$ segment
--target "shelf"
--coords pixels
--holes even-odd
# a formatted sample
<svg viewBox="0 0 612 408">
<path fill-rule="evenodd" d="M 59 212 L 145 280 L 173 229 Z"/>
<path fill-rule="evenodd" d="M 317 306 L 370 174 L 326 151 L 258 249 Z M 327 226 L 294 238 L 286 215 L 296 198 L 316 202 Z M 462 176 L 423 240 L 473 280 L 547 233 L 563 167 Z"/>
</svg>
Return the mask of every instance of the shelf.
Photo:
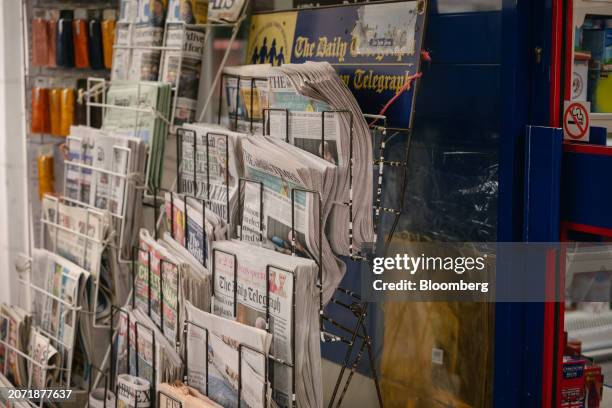
<svg viewBox="0 0 612 408">
<path fill-rule="evenodd" d="M 612 16 L 612 0 L 574 0 L 573 19 L 575 27 L 580 27 L 584 22 L 586 15 L 592 14 L 595 15 L 607 15 Z"/>
</svg>

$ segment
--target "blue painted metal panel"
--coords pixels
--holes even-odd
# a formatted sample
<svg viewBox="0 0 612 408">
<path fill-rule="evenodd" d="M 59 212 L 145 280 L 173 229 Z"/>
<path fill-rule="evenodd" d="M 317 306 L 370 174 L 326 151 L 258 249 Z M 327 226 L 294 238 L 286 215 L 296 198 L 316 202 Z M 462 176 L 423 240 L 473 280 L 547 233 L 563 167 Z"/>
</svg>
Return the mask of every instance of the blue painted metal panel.
<svg viewBox="0 0 612 408">
<path fill-rule="evenodd" d="M 563 203 L 561 215 L 561 220 L 606 228 L 612 228 L 612 212 L 610 206 L 612 199 L 612 189 L 610 189 L 610 174 L 612 174 L 612 156 L 582 153 L 564 152 L 561 198 Z"/>
</svg>

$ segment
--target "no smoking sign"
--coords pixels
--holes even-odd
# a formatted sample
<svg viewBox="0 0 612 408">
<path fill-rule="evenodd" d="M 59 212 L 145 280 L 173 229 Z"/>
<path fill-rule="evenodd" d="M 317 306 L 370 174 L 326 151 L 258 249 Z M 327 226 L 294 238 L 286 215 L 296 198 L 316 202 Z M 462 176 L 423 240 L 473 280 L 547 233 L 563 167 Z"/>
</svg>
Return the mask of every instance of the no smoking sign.
<svg viewBox="0 0 612 408">
<path fill-rule="evenodd" d="M 589 116 L 590 110 L 590 102 L 572 101 L 565 101 L 564 108 L 563 123 L 564 139 L 575 141 L 589 141 L 589 132 L 590 120 Z"/>
</svg>

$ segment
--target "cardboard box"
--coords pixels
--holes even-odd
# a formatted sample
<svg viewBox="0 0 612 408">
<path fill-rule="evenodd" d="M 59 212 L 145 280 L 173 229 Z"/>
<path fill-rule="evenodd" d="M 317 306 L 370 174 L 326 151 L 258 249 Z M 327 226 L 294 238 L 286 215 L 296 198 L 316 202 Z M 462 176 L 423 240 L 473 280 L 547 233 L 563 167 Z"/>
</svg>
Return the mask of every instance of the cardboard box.
<svg viewBox="0 0 612 408">
<path fill-rule="evenodd" d="M 561 407 L 568 408 L 582 408 L 585 397 L 585 372 L 586 360 L 580 358 L 564 357 L 563 361 L 561 387 Z"/>
</svg>

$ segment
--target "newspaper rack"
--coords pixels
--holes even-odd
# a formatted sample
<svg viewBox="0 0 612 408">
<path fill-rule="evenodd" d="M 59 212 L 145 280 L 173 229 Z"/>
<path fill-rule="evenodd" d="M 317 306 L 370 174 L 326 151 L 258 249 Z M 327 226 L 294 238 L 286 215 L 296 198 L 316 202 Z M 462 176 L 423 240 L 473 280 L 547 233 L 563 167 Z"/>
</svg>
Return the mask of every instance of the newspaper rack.
<svg viewBox="0 0 612 408">
<path fill-rule="evenodd" d="M 62 255 L 58 253 L 59 231 L 71 235 L 77 239 L 83 241 L 82 252 L 83 263 L 82 267 L 87 270 L 86 266 L 87 262 L 88 248 L 93 247 L 102 254 L 106 249 L 110 247 L 110 243 L 106 240 L 103 241 L 74 229 L 69 228 L 59 223 L 59 206 L 62 201 L 68 202 L 67 200 L 46 194 L 45 199 L 55 202 L 55 216 L 53 220 L 41 216 L 41 221 L 43 228 L 41 231 L 41 242 L 43 248 L 47 248 L 45 231 L 51 234 L 54 229 L 52 244 L 52 252 Z M 92 316 L 92 327 L 97 328 L 109 328 L 110 325 L 98 324 L 98 318 L 96 312 L 100 287 L 100 276 L 102 272 L 101 267 L 93 279 L 93 288 L 91 289 L 93 294 L 93 299 L 89 312 L 82 311 Z M 104 214 L 100 210 L 92 208 L 85 208 L 87 212 L 86 220 L 85 222 L 87 230 L 89 230 L 91 217 L 95 217 L 104 218 Z M 109 299 L 112 303 L 113 299 Z M 108 234 L 112 233 L 109 230 Z"/>
<path fill-rule="evenodd" d="M 156 334 L 154 330 L 137 321 L 134 322 L 134 346 L 135 354 L 134 358 L 135 362 L 135 376 L 140 378 L 140 369 L 139 333 L 139 326 L 146 331 L 150 332 L 152 341 L 152 351 L 151 376 L 150 385 L 151 406 L 154 406 L 156 385 L 156 349 L 157 345 L 156 340 Z M 129 311 L 115 306 L 113 316 L 115 312 L 126 316 L 126 330 L 127 344 L 126 351 L 127 357 L 126 359 L 127 373 L 132 373 L 130 350 L 131 350 L 131 321 Z M 111 358 L 109 370 L 112 374 L 114 369 L 114 378 L 116 379 L 119 369 L 118 363 L 116 359 L 118 355 L 119 351 L 113 352 L 114 348 L 115 338 L 111 332 L 110 340 Z M 114 386 L 115 394 L 115 408 L 118 408 L 119 396 L 118 384 L 115 382 Z M 134 407 L 138 408 L 138 403 L 137 396 L 139 394 L 135 393 Z M 118 333 L 121 326 L 121 320 L 116 331 Z"/>
<path fill-rule="evenodd" d="M 134 50 L 148 50 L 161 52 L 160 61 L 160 66 L 165 58 L 164 52 L 173 51 L 178 53 L 178 57 L 177 74 L 172 87 L 172 91 L 174 92 L 170 118 L 168 121 L 171 131 L 174 127 L 174 120 L 176 113 L 181 77 L 181 72 L 183 64 L 183 51 L 185 46 L 186 30 L 203 30 L 205 33 L 201 58 L 204 63 L 205 53 L 209 43 L 210 35 L 212 31 L 220 28 L 231 28 L 232 32 L 229 41 L 222 58 L 221 62 L 207 96 L 204 106 L 198 119 L 201 123 L 212 99 L 216 85 L 220 77 L 241 27 L 247 16 L 250 0 L 246 0 L 239 15 L 238 19 L 234 22 L 211 20 L 206 23 L 190 24 L 180 21 L 167 21 L 165 22 L 162 46 L 146 46 L 134 44 L 134 21 L 124 22 L 119 23 L 129 25 L 128 32 L 127 45 L 114 44 L 114 49 L 123 49 L 129 51 L 129 57 L 130 63 L 133 57 Z M 168 38 L 169 28 L 173 26 L 182 27 L 182 31 L 180 45 L 174 46 L 166 46 Z"/>
<path fill-rule="evenodd" d="M 52 342 L 60 355 L 61 367 L 55 367 L 61 374 L 59 378 L 58 386 L 70 387 L 72 384 L 72 375 L 75 344 L 67 344 L 52 333 L 42 327 L 34 325 L 34 317 L 33 315 L 32 329 L 37 331 L 49 340 L 49 345 Z M 84 312 L 82 306 L 77 304 L 78 298 L 73 299 L 73 302 L 69 302 L 32 283 L 31 279 L 32 267 L 32 258 L 24 255 L 23 258 L 27 259 L 27 266 L 17 271 L 21 274 L 27 272 L 29 277 L 26 279 L 19 275 L 18 281 L 30 290 L 29 297 L 33 292 L 61 305 L 65 309 L 65 313 L 70 314 L 70 321 L 76 324 L 77 320 L 77 314 Z M 70 342 L 74 343 L 76 339 L 76 328 L 72 333 Z M 29 370 L 30 376 L 33 370 Z"/>
<path fill-rule="evenodd" d="M 279 363 L 287 366 L 293 368 L 293 365 L 276 358 L 269 354 L 267 355 L 248 345 L 240 343 L 236 346 L 238 353 L 238 375 L 237 404 L 238 408 L 241 408 L 242 380 L 242 373 L 243 361 L 242 354 L 244 349 L 262 356 L 264 360 L 264 393 L 266 404 L 265 406 L 270 406 L 269 399 L 271 397 L 268 393 L 269 385 L 272 381 L 269 381 L 269 375 L 270 371 L 268 365 L 270 361 Z M 199 330 L 202 330 L 205 334 L 205 345 L 206 353 L 204 358 L 205 364 L 205 395 L 209 397 L 209 361 L 208 357 L 209 341 L 210 332 L 207 328 L 192 321 L 185 319 L 183 331 L 184 339 L 184 364 L 185 368 L 184 383 L 189 385 L 188 346 L 188 342 L 189 328 L 193 326 Z M 292 388 L 295 393 L 295 373 L 293 371 Z M 294 393 L 292 401 L 295 407 L 295 395 Z M 166 396 L 175 401 L 175 399 L 166 395 Z"/>
<path fill-rule="evenodd" d="M 87 109 L 87 126 L 91 127 L 91 107 L 103 109 L 103 118 L 107 110 L 122 110 L 131 112 L 135 112 L 133 128 L 134 135 L 138 135 L 140 131 L 139 121 L 141 115 L 149 115 L 161 120 L 170 126 L 171 122 L 169 118 L 161 112 L 152 106 L 145 105 L 133 106 L 126 106 L 111 104 L 107 103 L 106 96 L 106 89 L 110 86 L 111 82 L 103 78 L 87 77 L 87 92 L 85 92 Z M 147 153 L 147 160 L 146 169 L 144 177 L 145 183 L 141 187 L 146 191 L 146 183 L 148 182 L 152 168 L 150 158 L 150 146 L 153 142 L 153 139 L 146 145 Z M 141 95 L 142 81 L 137 82 L 137 100 L 141 101 Z M 101 93 L 103 102 L 92 102 L 92 97 L 98 97 Z M 157 137 L 166 137 L 166 135 L 161 134 Z"/>
<path fill-rule="evenodd" d="M 254 96 L 256 96 L 255 91 L 257 89 L 256 84 L 259 81 L 268 81 L 268 78 L 255 76 L 242 76 L 235 74 L 221 73 L 221 77 L 219 93 L 220 96 L 218 106 L 217 124 L 221 124 L 221 120 L 222 116 L 224 99 L 223 86 L 227 79 L 231 79 L 236 80 L 237 85 L 235 99 L 233 102 L 229 100 L 230 95 L 227 95 L 228 118 L 231 125 L 233 121 L 233 125 L 229 128 L 235 131 L 247 131 L 239 127 L 240 106 L 241 84 L 243 80 L 250 81 L 249 102 L 249 109 L 245 112 L 248 116 L 249 128 L 247 133 L 254 134 L 254 124 L 259 122 L 264 123 L 263 118 L 255 120 L 254 116 L 255 112 L 255 107 Z M 230 111 L 233 107 L 235 111 Z M 231 105 L 234 101 L 234 106 Z M 265 108 L 262 112 L 266 110 Z"/>
<path fill-rule="evenodd" d="M 132 183 L 137 188 L 139 188 L 134 174 L 129 173 L 132 163 L 133 158 L 130 149 L 124 146 L 114 145 L 113 151 L 122 152 L 127 155 L 124 171 L 113 171 L 98 167 L 67 159 L 64 162 L 64 190 L 62 200 L 72 205 L 88 209 L 94 211 L 107 210 L 111 216 L 111 222 L 115 238 L 114 246 L 119 251 L 118 263 L 127 264 L 131 260 L 122 258 L 122 249 L 127 245 L 124 241 L 124 233 L 127 221 L 130 217 L 128 213 L 129 204 L 127 194 L 128 184 Z M 112 189 L 109 188 L 104 201 L 106 204 L 105 208 L 99 208 L 81 200 L 82 192 L 82 185 L 80 177 L 86 171 L 91 173 L 93 178 L 96 175 L 103 175 L 121 180 L 123 186 L 121 208 L 120 212 L 111 209 L 111 200 Z M 68 179 L 71 168 L 79 173 L 77 198 L 74 198 L 72 193 L 67 189 L 70 184 Z M 72 141 L 82 144 L 82 139 L 74 136 L 67 136 L 67 145 Z M 115 154 L 110 168 L 115 168 Z"/>
<path fill-rule="evenodd" d="M 5 358 L 5 363 L 4 371 L 6 374 L 6 365 L 8 365 L 10 353 L 14 353 L 18 356 L 17 359 L 24 359 L 27 361 L 28 373 L 27 389 L 30 390 L 34 389 L 33 382 L 34 367 L 37 367 L 41 373 L 42 382 L 46 385 L 48 376 L 50 370 L 57 370 L 61 372 L 66 370 L 64 368 L 39 362 L 27 353 L 25 353 L 9 343 L 8 338 L 0 338 L 0 345 L 4 348 Z M 6 322 L 6 337 L 8 337 L 10 333 L 10 318 L 2 313 L 0 313 L 0 320 Z M 41 398 L 38 404 L 30 400 L 25 401 L 31 406 L 43 408 L 44 404 L 44 398 Z M 51 347 L 51 343 L 50 340 L 47 344 L 47 348 L 44 354 L 48 357 L 49 351 L 49 347 Z M 30 350 L 30 344 L 28 344 L 28 350 Z M 32 328 L 32 330 L 37 330 L 36 328 Z"/>
<path fill-rule="evenodd" d="M 139 255 L 142 253 L 147 253 L 147 316 L 152 319 L 157 328 L 163 333 L 165 332 L 164 325 L 164 286 L 163 284 L 165 271 L 164 264 L 167 264 L 176 269 L 176 288 L 177 310 L 180 310 L 180 269 L 178 265 L 165 259 L 160 259 L 159 294 L 159 315 L 160 321 L 159 325 L 153 320 L 152 311 L 152 298 L 151 279 L 152 275 L 151 260 L 151 252 L 145 249 L 139 248 L 134 248 L 135 258 L 132 262 L 132 276 L 133 294 L 131 298 L 132 305 L 132 309 L 136 309 L 136 263 L 141 261 Z M 174 339 L 171 339 L 175 345 L 179 345 L 180 335 L 179 322 L 177 321 L 176 335 Z"/>
</svg>

